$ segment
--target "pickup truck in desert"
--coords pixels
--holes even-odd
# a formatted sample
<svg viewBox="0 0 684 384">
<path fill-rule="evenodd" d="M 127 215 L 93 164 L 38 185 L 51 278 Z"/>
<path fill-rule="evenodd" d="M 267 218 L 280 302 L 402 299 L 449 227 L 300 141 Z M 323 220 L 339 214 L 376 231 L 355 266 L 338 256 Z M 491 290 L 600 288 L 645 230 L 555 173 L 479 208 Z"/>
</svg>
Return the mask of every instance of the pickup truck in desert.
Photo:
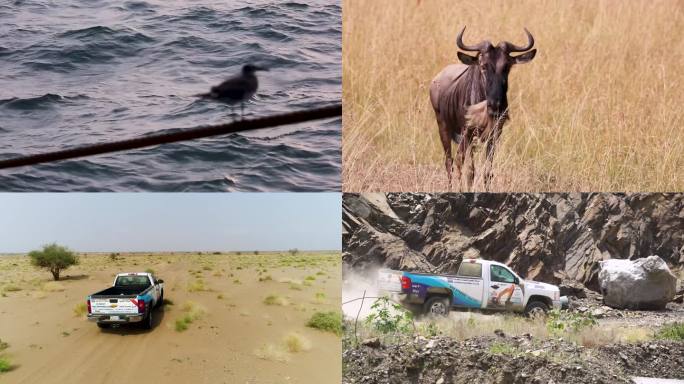
<svg viewBox="0 0 684 384">
<path fill-rule="evenodd" d="M 550 284 L 524 280 L 504 264 L 493 261 L 477 259 L 467 259 L 462 262 L 456 275 L 441 275 L 407 272 L 383 269 L 378 272 L 378 285 L 381 291 L 398 295 L 401 303 L 408 307 L 422 306 L 422 313 L 428 314 L 446 316 L 452 308 L 492 310 L 522 312 L 526 314 L 536 314 L 545 313 L 551 308 L 560 308 L 567 298 L 561 298 L 559 288 Z"/>
<path fill-rule="evenodd" d="M 163 280 L 155 278 L 151 273 L 139 272 L 135 273 L 125 273 L 117 274 L 111 287 L 91 295 L 87 297 L 88 320 L 97 322 L 98 327 L 106 328 L 113 324 L 133 323 L 140 322 L 143 328 L 151 329 L 153 325 L 153 308 L 162 304 L 164 292 Z"/>
</svg>

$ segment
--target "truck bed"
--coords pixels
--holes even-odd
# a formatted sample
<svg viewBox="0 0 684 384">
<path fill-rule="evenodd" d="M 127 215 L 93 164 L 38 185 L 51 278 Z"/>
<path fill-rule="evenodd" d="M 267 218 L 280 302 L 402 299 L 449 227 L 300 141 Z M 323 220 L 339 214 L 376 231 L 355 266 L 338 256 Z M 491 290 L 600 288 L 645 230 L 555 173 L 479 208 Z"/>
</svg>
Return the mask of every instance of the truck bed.
<svg viewBox="0 0 684 384">
<path fill-rule="evenodd" d="M 115 298 L 119 298 L 123 296 L 130 296 L 134 297 L 142 294 L 146 291 L 152 287 L 150 286 L 142 286 L 122 287 L 118 287 L 114 286 L 91 295 L 91 297 L 104 298 L 110 297 Z"/>
</svg>

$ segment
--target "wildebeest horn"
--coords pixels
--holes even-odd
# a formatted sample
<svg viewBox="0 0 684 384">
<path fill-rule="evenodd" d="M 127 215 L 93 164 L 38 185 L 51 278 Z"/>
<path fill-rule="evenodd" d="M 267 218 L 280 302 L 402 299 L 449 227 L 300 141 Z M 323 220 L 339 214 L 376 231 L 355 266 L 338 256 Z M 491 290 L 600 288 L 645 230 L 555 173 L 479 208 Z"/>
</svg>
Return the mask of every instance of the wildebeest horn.
<svg viewBox="0 0 684 384">
<path fill-rule="evenodd" d="M 511 53 L 512 52 L 524 52 L 530 50 L 534 45 L 534 39 L 530 32 L 525 28 L 524 29 L 528 39 L 528 46 L 524 47 L 517 46 L 509 42 L 506 42 L 506 44 L 507 52 Z"/>
<path fill-rule="evenodd" d="M 464 25 L 464 27 L 457 37 L 457 45 L 461 50 L 468 51 L 479 51 L 483 48 L 484 48 L 485 43 L 484 41 L 479 43 L 479 44 L 471 46 L 467 46 L 464 44 L 462 39 L 464 31 L 465 31 L 466 27 Z"/>
</svg>

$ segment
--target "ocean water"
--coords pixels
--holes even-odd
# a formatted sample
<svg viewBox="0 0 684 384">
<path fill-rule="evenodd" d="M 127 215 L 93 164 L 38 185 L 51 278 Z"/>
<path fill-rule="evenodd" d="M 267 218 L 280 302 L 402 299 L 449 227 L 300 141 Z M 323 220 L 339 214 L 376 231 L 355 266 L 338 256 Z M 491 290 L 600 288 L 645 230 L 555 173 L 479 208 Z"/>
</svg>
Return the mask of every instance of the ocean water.
<svg viewBox="0 0 684 384">
<path fill-rule="evenodd" d="M 125 139 L 151 133 L 232 121 L 240 108 L 194 97 L 240 71 L 243 64 L 254 63 L 269 68 L 270 72 L 259 72 L 260 89 L 246 106 L 245 118 L 256 117 L 333 104 L 341 100 L 341 0 L 310 0 L 288 1 L 266 0 L 160 0 L 138 1 L 110 0 L 0 0 L 0 159 L 57 150 L 85 144 Z M 330 119 L 248 132 L 21 168 L 0 170 L 0 191 L 339 191 L 341 187 L 341 119 Z"/>
</svg>

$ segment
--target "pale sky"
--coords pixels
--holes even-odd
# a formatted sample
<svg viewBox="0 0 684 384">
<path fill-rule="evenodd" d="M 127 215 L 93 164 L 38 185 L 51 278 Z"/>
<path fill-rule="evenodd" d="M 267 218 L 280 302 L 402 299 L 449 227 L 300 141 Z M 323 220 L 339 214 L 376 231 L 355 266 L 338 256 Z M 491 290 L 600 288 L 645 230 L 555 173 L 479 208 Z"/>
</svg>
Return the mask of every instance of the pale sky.
<svg viewBox="0 0 684 384">
<path fill-rule="evenodd" d="M 62 194 L 0 193 L 0 253 L 21 253 L 40 248 L 44 244 L 55 242 L 79 252 L 178 251 L 284 250 L 292 248 L 303 250 L 341 250 L 341 193 L 129 193 L 74 193 Z"/>
</svg>

